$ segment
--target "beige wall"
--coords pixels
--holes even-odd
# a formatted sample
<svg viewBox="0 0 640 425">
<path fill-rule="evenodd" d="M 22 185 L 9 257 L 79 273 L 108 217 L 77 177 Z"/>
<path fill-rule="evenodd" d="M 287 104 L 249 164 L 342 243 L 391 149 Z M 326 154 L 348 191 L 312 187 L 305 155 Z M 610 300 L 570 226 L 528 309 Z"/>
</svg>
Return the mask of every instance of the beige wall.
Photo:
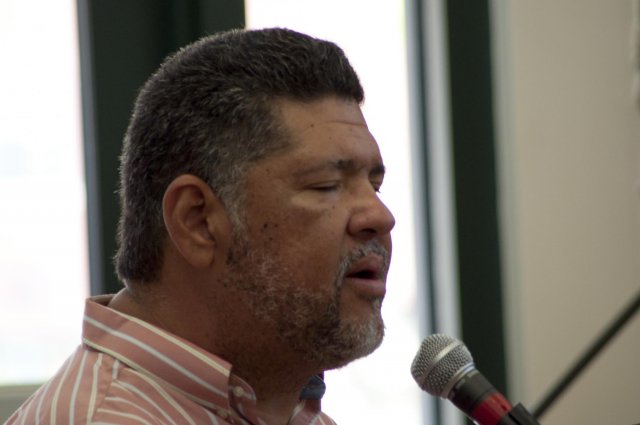
<svg viewBox="0 0 640 425">
<path fill-rule="evenodd" d="M 513 397 L 532 407 L 613 317 L 640 289 L 640 113 L 631 96 L 633 71 L 631 53 L 632 0 L 550 0 L 520 1 L 494 0 L 496 86 L 499 109 L 501 209 L 505 259 L 506 296 L 509 310 L 509 339 Z M 543 424 L 632 424 L 640 422 L 640 313 L 545 416 Z"/>
</svg>

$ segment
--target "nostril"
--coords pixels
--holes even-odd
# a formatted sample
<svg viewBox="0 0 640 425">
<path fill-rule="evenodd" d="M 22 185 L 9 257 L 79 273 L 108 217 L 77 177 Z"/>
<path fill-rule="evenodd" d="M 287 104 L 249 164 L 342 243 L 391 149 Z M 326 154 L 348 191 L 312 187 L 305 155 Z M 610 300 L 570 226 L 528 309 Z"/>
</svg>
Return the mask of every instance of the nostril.
<svg viewBox="0 0 640 425">
<path fill-rule="evenodd" d="M 353 235 L 364 238 L 368 238 L 385 235 L 390 233 L 395 224 L 395 219 L 390 211 L 383 202 L 376 198 L 375 203 L 368 203 L 360 206 L 354 210 L 349 222 L 349 232 Z"/>
</svg>

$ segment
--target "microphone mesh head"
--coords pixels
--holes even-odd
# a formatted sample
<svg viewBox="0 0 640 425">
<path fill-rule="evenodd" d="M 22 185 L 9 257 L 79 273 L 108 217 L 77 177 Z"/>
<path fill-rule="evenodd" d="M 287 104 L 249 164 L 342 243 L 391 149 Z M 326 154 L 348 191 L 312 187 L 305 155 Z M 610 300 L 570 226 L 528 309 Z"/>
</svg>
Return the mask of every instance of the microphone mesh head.
<svg viewBox="0 0 640 425">
<path fill-rule="evenodd" d="M 440 397 L 446 397 L 449 395 L 444 393 L 445 389 L 450 382 L 460 370 L 473 364 L 473 359 L 470 353 L 464 344 L 458 340 L 450 336 L 442 334 L 434 334 L 427 337 L 422 343 L 419 350 L 414 359 L 411 368 L 411 372 L 414 378 L 420 387 L 432 395 Z"/>
</svg>

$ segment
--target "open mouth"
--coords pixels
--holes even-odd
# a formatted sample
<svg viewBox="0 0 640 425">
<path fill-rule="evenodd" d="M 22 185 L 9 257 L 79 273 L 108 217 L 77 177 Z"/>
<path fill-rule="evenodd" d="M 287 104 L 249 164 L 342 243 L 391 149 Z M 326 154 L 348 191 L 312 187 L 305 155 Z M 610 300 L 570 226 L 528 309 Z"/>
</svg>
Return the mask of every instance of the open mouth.
<svg viewBox="0 0 640 425">
<path fill-rule="evenodd" d="M 378 277 L 378 273 L 374 270 L 362 270 L 352 273 L 348 274 L 347 277 L 363 279 L 377 279 Z"/>
<path fill-rule="evenodd" d="M 368 280 L 381 280 L 382 276 L 383 264 L 382 265 L 383 260 L 376 256 L 370 256 L 363 259 L 352 265 L 346 276 L 350 278 L 354 278 Z"/>
<path fill-rule="evenodd" d="M 349 287 L 363 298 L 369 301 L 374 300 L 381 300 L 385 295 L 386 289 L 385 276 L 385 267 L 382 259 L 376 256 L 371 256 L 356 263 L 346 274 L 346 278 L 349 279 Z"/>
</svg>

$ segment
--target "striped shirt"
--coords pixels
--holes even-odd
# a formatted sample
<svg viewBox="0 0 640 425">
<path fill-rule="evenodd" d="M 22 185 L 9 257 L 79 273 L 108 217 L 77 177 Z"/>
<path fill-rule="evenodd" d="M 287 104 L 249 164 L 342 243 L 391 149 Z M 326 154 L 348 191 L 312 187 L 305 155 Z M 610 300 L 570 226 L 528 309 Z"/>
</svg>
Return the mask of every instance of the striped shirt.
<svg viewBox="0 0 640 425">
<path fill-rule="evenodd" d="M 50 381 L 38 389 L 8 420 L 7 424 L 116 424 L 131 425 L 172 424 L 202 424 L 267 425 L 257 415 L 255 393 L 249 385 L 231 372 L 231 364 L 178 337 L 148 323 L 106 307 L 111 297 L 101 296 L 86 300 L 82 343 Z M 316 378 L 315 387 L 310 386 L 302 392 L 301 400 L 294 410 L 289 423 L 293 425 L 313 424 L 320 425 L 335 424 L 330 418 L 320 411 L 320 400 L 325 385 Z"/>
</svg>

